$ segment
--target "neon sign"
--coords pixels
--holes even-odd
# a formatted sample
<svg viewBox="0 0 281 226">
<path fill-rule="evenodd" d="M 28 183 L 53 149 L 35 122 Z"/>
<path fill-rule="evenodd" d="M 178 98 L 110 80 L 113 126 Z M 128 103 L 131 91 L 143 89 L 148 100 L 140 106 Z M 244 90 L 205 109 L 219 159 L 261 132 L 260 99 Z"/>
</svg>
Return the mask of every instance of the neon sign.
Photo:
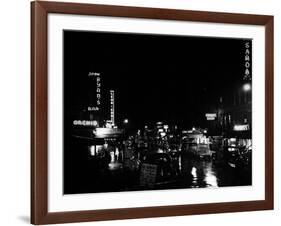
<svg viewBox="0 0 281 226">
<path fill-rule="evenodd" d="M 215 120 L 217 116 L 217 114 L 215 113 L 206 113 L 205 115 L 208 121 L 209 120 Z"/>
<path fill-rule="evenodd" d="M 94 77 L 96 81 L 96 106 L 90 107 L 88 107 L 88 111 L 98 111 L 100 110 L 101 100 L 101 74 L 97 72 L 89 72 L 88 76 L 90 77 Z"/>
<path fill-rule="evenodd" d="M 96 127 L 98 126 L 98 122 L 95 120 L 74 120 L 73 123 L 73 125 L 78 126 L 92 126 Z"/>
<path fill-rule="evenodd" d="M 251 80 L 250 66 L 251 66 L 250 50 L 250 42 L 246 42 L 245 45 L 245 63 L 244 65 L 245 69 L 244 73 L 243 80 Z"/>
<path fill-rule="evenodd" d="M 114 90 L 110 90 L 110 114 L 111 122 L 114 126 L 115 122 L 115 95 Z"/>
<path fill-rule="evenodd" d="M 234 129 L 233 127 L 234 131 L 246 131 L 250 129 L 249 124 L 245 124 L 247 125 L 234 125 Z"/>
</svg>

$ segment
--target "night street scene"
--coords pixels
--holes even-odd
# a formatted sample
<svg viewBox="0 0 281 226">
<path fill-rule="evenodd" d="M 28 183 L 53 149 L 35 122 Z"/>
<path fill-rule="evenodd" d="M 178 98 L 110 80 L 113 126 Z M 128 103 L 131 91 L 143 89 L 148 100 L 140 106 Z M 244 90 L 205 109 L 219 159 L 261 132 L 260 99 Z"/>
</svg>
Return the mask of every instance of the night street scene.
<svg viewBox="0 0 281 226">
<path fill-rule="evenodd" d="M 63 103 L 63 137 L 64 141 L 63 152 L 63 162 L 64 194 L 72 194 L 170 189 L 213 188 L 232 186 L 252 186 L 252 40 L 244 39 L 165 35 L 63 30 Z"/>
</svg>

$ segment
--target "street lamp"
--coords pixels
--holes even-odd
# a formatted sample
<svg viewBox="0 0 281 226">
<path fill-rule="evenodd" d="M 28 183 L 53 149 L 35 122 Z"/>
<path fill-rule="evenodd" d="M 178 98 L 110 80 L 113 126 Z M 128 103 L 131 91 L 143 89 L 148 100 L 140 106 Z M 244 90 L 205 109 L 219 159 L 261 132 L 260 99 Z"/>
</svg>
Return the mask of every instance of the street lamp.
<svg viewBox="0 0 281 226">
<path fill-rule="evenodd" d="M 243 85 L 243 90 L 246 92 L 250 90 L 251 90 L 251 85 L 248 83 Z"/>
<path fill-rule="evenodd" d="M 127 129 L 129 121 L 126 117 L 123 121 L 124 130 L 125 138 L 127 135 L 127 131 L 128 127 Z"/>
</svg>

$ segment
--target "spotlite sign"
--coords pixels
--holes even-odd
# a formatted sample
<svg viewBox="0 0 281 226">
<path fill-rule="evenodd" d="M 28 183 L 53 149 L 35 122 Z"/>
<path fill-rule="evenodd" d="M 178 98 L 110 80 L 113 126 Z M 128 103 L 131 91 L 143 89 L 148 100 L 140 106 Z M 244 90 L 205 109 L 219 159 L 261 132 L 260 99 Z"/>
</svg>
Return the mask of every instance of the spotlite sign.
<svg viewBox="0 0 281 226">
<path fill-rule="evenodd" d="M 205 115 L 208 121 L 211 120 L 215 120 L 217 116 L 217 114 L 215 113 L 206 113 Z"/>
</svg>

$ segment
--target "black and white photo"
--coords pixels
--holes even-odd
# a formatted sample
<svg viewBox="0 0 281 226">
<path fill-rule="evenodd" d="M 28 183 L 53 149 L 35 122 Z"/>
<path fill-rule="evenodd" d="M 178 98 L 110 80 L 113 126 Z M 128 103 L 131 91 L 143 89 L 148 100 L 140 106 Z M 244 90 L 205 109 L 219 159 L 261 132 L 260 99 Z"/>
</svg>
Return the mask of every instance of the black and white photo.
<svg viewBox="0 0 281 226">
<path fill-rule="evenodd" d="M 64 64 L 63 78 L 64 126 L 64 194 L 150 190 L 200 188 L 213 188 L 231 186 L 252 186 L 252 69 L 252 39 L 144 34 L 84 31 L 63 30 Z"/>
</svg>

